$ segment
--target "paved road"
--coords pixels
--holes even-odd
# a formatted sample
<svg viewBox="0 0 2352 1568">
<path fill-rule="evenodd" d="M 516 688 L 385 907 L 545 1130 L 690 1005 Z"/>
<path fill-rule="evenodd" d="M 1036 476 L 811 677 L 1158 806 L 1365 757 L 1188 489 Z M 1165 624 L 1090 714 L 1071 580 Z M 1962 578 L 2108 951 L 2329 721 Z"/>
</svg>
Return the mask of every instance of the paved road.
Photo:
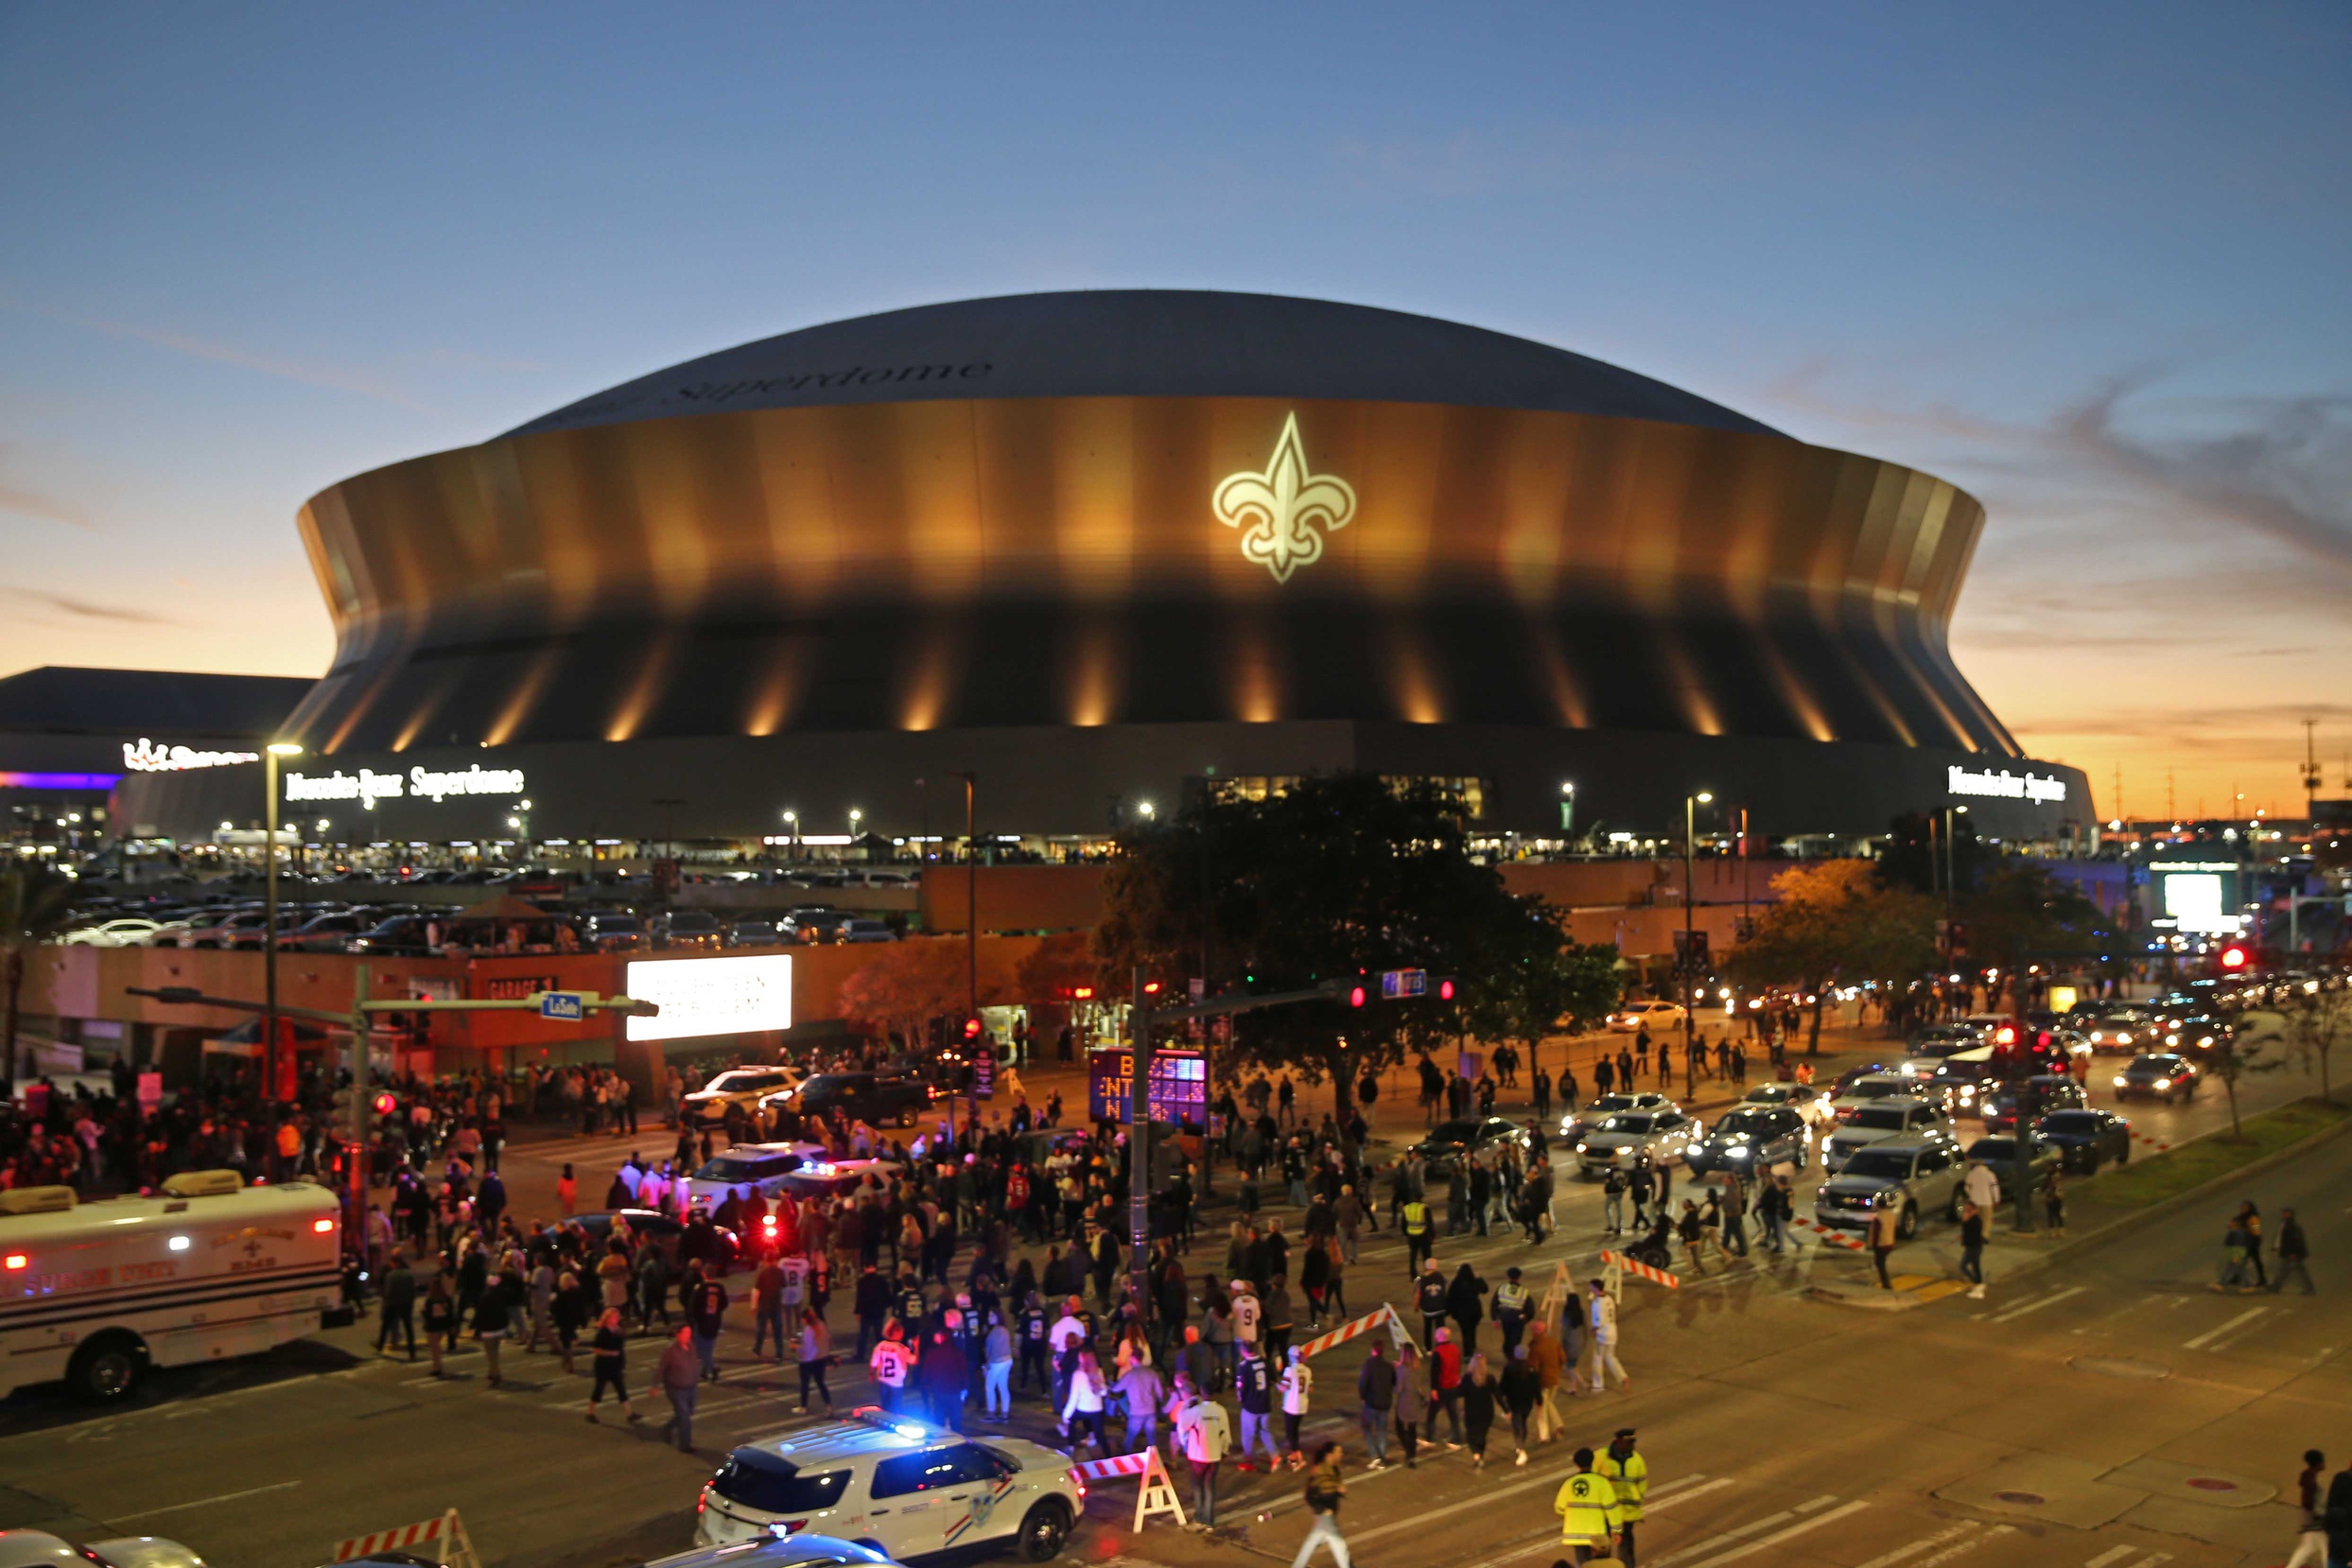
<svg viewBox="0 0 2352 1568">
<path fill-rule="evenodd" d="M 2301 1447 L 2352 1448 L 2343 1361 L 2352 1330 L 2332 1298 L 2220 1297 L 2204 1290 L 2227 1202 L 2082 1253 L 1980 1303 L 1955 1297 L 1905 1315 L 1867 1315 L 1807 1298 L 1816 1272 L 1854 1266 L 1812 1248 L 1666 1292 L 1630 1285 L 1624 1328 L 1637 1389 L 1571 1405 L 1579 1437 L 1638 1421 L 1661 1495 L 1641 1556 L 1648 1568 L 1822 1562 L 1848 1568 L 1933 1568 L 1948 1561 L 2127 1568 L 2281 1562 L 2287 1524 L 2269 1492 L 2287 1484 Z M 289 1568 L 322 1561 L 338 1538 L 460 1507 L 490 1561 L 531 1568 L 631 1563 L 683 1544 L 709 1453 L 798 1421 L 783 1377 L 730 1353 L 727 1383 L 704 1394 L 700 1459 L 662 1447 L 653 1430 L 584 1421 L 584 1379 L 562 1377 L 548 1358 L 512 1357 L 505 1389 L 484 1389 L 477 1352 L 461 1353 L 447 1381 L 366 1355 L 364 1326 L 249 1361 L 159 1376 L 134 1408 L 96 1420 L 54 1394 L 27 1393 L 0 1405 L 0 1525 L 53 1521 L 70 1531 L 142 1530 L 189 1540 L 216 1562 Z M 1548 1496 L 1565 1464 L 1559 1447 L 1512 1471 L 1474 1472 L 1458 1453 L 1357 1481 L 1346 1517 L 1364 1561 L 1430 1568 L 1540 1568 L 1553 1557 Z M 1125 1486 L 1104 1486 L 1073 1554 L 1087 1561 L 1230 1562 L 1237 1549 L 1288 1558 L 1303 1530 L 1292 1478 L 1240 1477 L 1215 1542 L 1156 1527 L 1138 1541 L 1111 1524 Z M 2343 1281 L 2329 1264 L 2352 1250 L 2352 1138 L 2256 1181 L 2266 1212 L 2285 1201 L 2304 1209 L 2325 1288 Z M 1506 1235 L 1451 1240 L 1438 1255 L 1494 1278 L 1510 1262 L 1587 1269 L 1597 1246 L 1598 1193 L 1570 1183 L 1559 1242 L 1533 1249 Z M 1403 1281 L 1402 1248 L 1382 1235 L 1349 1277 L 1358 1311 Z M 1322 1424 L 1345 1437 L 1356 1348 L 1320 1361 Z M 2140 1113 L 2143 1126 L 2180 1136 L 2212 1124 L 2216 1105 Z M 2249 1086 L 2262 1104 L 2300 1091 L 2289 1072 Z M 1017 1432 L 1047 1436 L 1034 1402 L 1015 1418 Z M 516 1153 L 550 1171 L 562 1143 Z"/>
</svg>

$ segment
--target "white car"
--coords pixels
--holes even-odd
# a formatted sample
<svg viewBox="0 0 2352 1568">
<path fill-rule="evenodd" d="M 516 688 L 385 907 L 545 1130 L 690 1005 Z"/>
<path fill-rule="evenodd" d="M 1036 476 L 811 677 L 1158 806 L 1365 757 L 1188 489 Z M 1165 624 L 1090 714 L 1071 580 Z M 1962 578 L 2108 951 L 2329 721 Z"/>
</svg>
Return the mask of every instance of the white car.
<svg viewBox="0 0 2352 1568">
<path fill-rule="evenodd" d="M 1654 1167 L 1664 1167 L 1684 1158 L 1704 1134 L 1703 1123 L 1669 1106 L 1655 1110 L 1617 1112 L 1605 1118 L 1582 1136 L 1575 1145 L 1580 1170 L 1589 1176 L 1612 1168 L 1632 1169 L 1646 1153 Z"/>
<path fill-rule="evenodd" d="M 761 1097 L 797 1087 L 805 1075 L 798 1069 L 789 1065 L 730 1069 L 716 1075 L 702 1089 L 684 1096 L 680 1118 L 691 1126 L 717 1126 L 724 1123 L 728 1106 L 740 1106 L 747 1113 L 756 1110 Z"/>
<path fill-rule="evenodd" d="M 811 1162 L 824 1160 L 828 1153 L 824 1145 L 810 1142 L 736 1143 L 697 1168 L 687 1180 L 688 1204 L 714 1211 L 728 1194 L 743 1187 L 755 1188 L 770 1201 L 788 1187 L 787 1176 Z"/>
<path fill-rule="evenodd" d="M 1894 1096 L 1873 1100 L 1857 1107 L 1851 1116 L 1840 1113 L 1839 1125 L 1823 1141 L 1822 1160 L 1825 1171 L 1839 1173 L 1857 1151 L 1873 1143 L 1904 1135 L 1934 1133 L 1947 1138 L 1953 1137 L 1953 1124 L 1940 1107 L 1922 1098 Z"/>
<path fill-rule="evenodd" d="M 81 945 L 105 948 L 115 948 L 144 944 L 161 926 L 161 922 L 138 917 L 123 917 L 71 931 L 61 939 L 64 945 Z"/>
<path fill-rule="evenodd" d="M 757 1540 L 722 1546 L 701 1548 L 654 1559 L 644 1568 L 861 1568 L 861 1564 L 893 1568 L 892 1559 L 869 1547 L 833 1537 L 802 1533 L 784 1537 Z"/>
<path fill-rule="evenodd" d="M 1682 1004 L 1664 1001 L 1647 1001 L 1629 1003 L 1626 1008 L 1609 1016 L 1606 1027 L 1616 1032 L 1636 1033 L 1646 1022 L 1654 1035 L 1669 1029 L 1681 1029 L 1687 1015 Z"/>
<path fill-rule="evenodd" d="M 1786 1107 L 1796 1112 L 1810 1128 L 1817 1128 L 1834 1121 L 1830 1098 L 1826 1091 L 1791 1083 L 1768 1082 L 1751 1088 L 1742 1098 L 1742 1104 Z"/>
<path fill-rule="evenodd" d="M 1084 1507 L 1085 1492 L 1067 1454 L 1018 1438 L 967 1439 L 947 1428 L 866 1407 L 843 1420 L 736 1447 L 703 1490 L 697 1507 L 697 1542 L 707 1546 L 808 1531 L 851 1540 L 904 1560 L 996 1542 L 1012 1542 L 1034 1563 L 1057 1558 Z"/>
<path fill-rule="evenodd" d="M 193 1550 L 178 1542 L 158 1537 L 135 1537 L 98 1541 L 78 1547 L 46 1531 L 27 1529 L 0 1529 L 0 1568 L 204 1568 L 203 1559 Z"/>
<path fill-rule="evenodd" d="M 1645 1111 L 1680 1108 L 1664 1093 L 1648 1091 L 1616 1092 L 1597 1097 L 1583 1107 L 1570 1110 L 1562 1116 L 1558 1136 L 1572 1141 L 1610 1115 L 1621 1111 Z"/>
</svg>

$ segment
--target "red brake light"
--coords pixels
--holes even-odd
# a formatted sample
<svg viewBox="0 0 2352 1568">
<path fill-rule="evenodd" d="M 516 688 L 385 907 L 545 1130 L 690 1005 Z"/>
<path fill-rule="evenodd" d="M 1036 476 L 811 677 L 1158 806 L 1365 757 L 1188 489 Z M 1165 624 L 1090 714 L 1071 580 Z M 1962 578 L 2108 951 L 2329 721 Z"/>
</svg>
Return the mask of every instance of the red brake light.
<svg viewBox="0 0 2352 1568">
<path fill-rule="evenodd" d="M 11 1253 L 5 1256 L 5 1268 L 9 1271 L 19 1271 L 26 1269 L 29 1265 L 28 1256 L 21 1253 Z"/>
<path fill-rule="evenodd" d="M 776 1218 L 773 1215 L 765 1215 L 762 1220 L 763 1228 L 773 1231 L 776 1227 Z"/>
<path fill-rule="evenodd" d="M 321 1218 L 314 1221 L 313 1226 L 314 1232 L 321 1234 L 328 1234 L 334 1232 L 336 1221 L 329 1218 Z"/>
</svg>

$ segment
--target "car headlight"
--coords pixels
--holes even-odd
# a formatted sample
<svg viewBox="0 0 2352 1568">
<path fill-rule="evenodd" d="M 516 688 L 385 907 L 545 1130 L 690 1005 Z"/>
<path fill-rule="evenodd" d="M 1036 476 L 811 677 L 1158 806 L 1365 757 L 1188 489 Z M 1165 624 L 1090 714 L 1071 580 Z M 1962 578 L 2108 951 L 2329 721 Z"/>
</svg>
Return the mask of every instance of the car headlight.
<svg viewBox="0 0 2352 1568">
<path fill-rule="evenodd" d="M 1736 1144 L 1727 1147 L 1723 1152 L 1725 1158 L 1734 1159 L 1742 1159 L 1748 1158 L 1751 1152 L 1749 1146 L 1744 1144 Z"/>
<path fill-rule="evenodd" d="M 2171 1080 L 2168 1078 L 2161 1078 L 2155 1081 L 2154 1088 L 2160 1090 L 2169 1089 L 2171 1086 Z"/>
<path fill-rule="evenodd" d="M 2117 1075 L 2113 1080 L 2115 1087 L 2121 1088 L 2128 1087 L 2128 1079 L 2123 1075 Z"/>
</svg>

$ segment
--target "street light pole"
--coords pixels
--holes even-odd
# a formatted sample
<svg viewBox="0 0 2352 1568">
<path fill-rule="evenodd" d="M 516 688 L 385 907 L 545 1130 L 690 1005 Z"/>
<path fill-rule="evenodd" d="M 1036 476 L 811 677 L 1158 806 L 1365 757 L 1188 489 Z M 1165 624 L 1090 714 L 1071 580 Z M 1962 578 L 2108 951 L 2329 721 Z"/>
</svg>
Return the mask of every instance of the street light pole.
<svg viewBox="0 0 2352 1568">
<path fill-rule="evenodd" d="M 1694 909 L 1695 808 L 1697 804 L 1712 802 L 1714 797 L 1708 791 L 1686 796 L 1685 830 L 1684 945 L 1681 959 L 1683 1001 L 1685 1011 L 1685 1057 L 1686 1093 L 1695 1089 L 1695 1071 L 1691 1053 L 1695 1045 L 1695 977 L 1696 964 Z"/>
<path fill-rule="evenodd" d="M 978 847 L 975 826 L 976 774 L 967 771 L 951 775 L 964 782 L 967 812 L 967 1018 L 980 1019 L 977 987 L 977 962 L 979 925 L 977 899 Z M 976 1142 L 977 1101 L 976 1079 L 967 1105 L 967 1137 Z M 980 1037 L 973 1042 L 975 1051 L 984 1045 L 986 1032 L 984 1024 Z"/>
<path fill-rule="evenodd" d="M 303 755 L 303 746 L 293 742 L 272 741 L 265 747 L 265 855 L 264 1009 L 259 1056 L 264 1081 L 260 1087 L 264 1101 L 273 1097 L 274 1084 L 270 1081 L 277 1052 L 278 991 L 277 980 L 278 912 L 276 845 L 279 825 L 278 776 L 280 758 Z"/>
</svg>

